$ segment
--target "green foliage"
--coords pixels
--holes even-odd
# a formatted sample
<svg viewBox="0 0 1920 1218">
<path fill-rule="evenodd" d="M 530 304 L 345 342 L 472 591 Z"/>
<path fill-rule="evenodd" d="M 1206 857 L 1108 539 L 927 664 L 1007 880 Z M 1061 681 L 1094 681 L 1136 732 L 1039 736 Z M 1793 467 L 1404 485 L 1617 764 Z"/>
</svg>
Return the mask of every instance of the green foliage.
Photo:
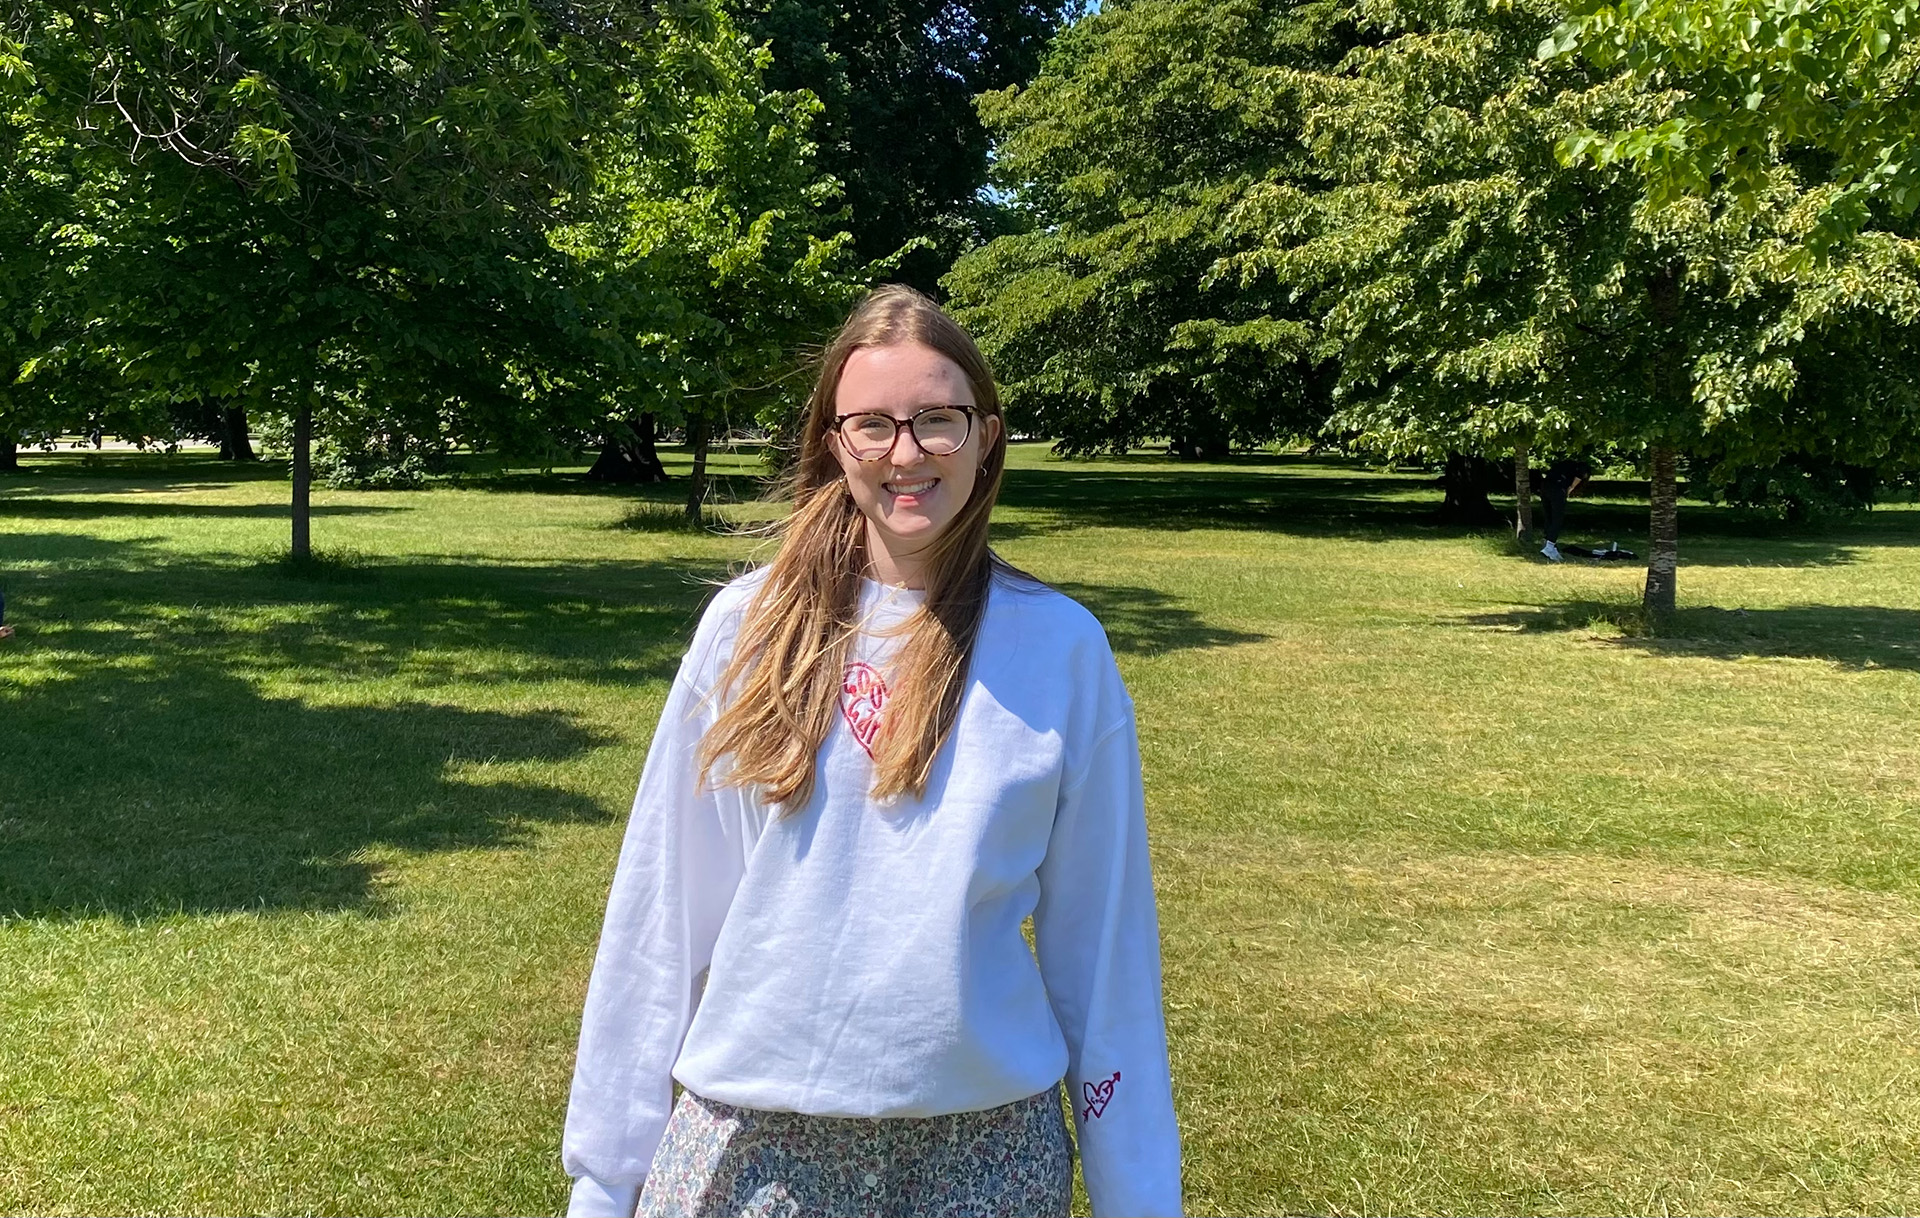
<svg viewBox="0 0 1920 1218">
<path fill-rule="evenodd" d="M 88 160 L 78 178 L 96 193 L 58 235 L 41 234 L 52 281 L 73 285 L 55 319 L 85 334 L 84 353 L 117 373 L 112 398 L 241 398 L 257 413 L 314 405 L 341 415 L 372 399 L 409 402 L 431 415 L 455 405 L 487 407 L 508 395 L 503 366 L 548 347 L 579 312 L 543 233 L 584 179 L 580 139 L 607 121 L 601 103 L 618 69 L 658 60 L 659 27 L 636 44 L 568 36 L 515 0 L 471 0 L 427 19 L 398 0 L 327 9 L 136 0 L 64 5 L 32 1 L 16 52 L 15 104 L 32 137 L 81 149 Z M 59 258 L 55 237 L 86 254 Z"/>
<path fill-rule="evenodd" d="M 989 173 L 989 137 L 973 107 L 976 94 L 1022 83 L 1032 76 L 1064 11 L 1078 6 L 1055 0 L 742 0 L 733 8 L 743 29 L 769 45 L 774 57 L 767 78 L 774 89 L 813 92 L 823 104 L 818 126 L 820 168 L 841 181 L 856 254 L 871 263 L 901 255 L 893 276 L 931 291 L 958 253 L 998 233 L 1005 225 L 1002 209 L 980 193 Z"/>
<path fill-rule="evenodd" d="M 1871 507 L 1882 490 L 1874 470 L 1794 453 L 1775 464 L 1764 467 L 1733 465 L 1710 465 L 1696 482 L 1704 495 L 1799 522 L 1849 516 Z"/>
<path fill-rule="evenodd" d="M 14 274 L 0 291 L 0 355 L 8 363 L 0 429 L 28 438 L 115 410 L 113 432 L 167 435 L 189 402 L 236 401 L 260 422 L 313 411 L 328 472 L 355 484 L 462 441 L 530 454 L 593 438 L 636 410 L 676 420 L 760 409 L 755 393 L 857 290 L 831 229 L 832 185 L 813 170 L 806 128 L 818 106 L 806 95 L 770 93 L 760 83 L 766 60 L 708 5 L 676 2 L 639 7 L 586 0 L 464 0 L 431 16 L 400 0 L 317 8 L 159 0 L 25 0 L 24 36 L 6 43 L 9 174 L 0 183 L 0 230 L 20 240 L 0 254 Z"/>
<path fill-rule="evenodd" d="M 1340 361 L 1339 410 L 1329 429 L 1392 457 L 1459 451 L 1500 455 L 1517 440 L 1532 438 L 1538 451 L 1689 429 L 1673 364 L 1702 325 L 1712 290 L 1687 299 L 1683 239 L 1712 240 L 1708 232 L 1651 233 L 1635 228 L 1632 195 L 1601 177 L 1561 167 L 1553 152 L 1556 133 L 1587 108 L 1635 100 L 1593 93 L 1577 72 L 1550 73 L 1531 53 L 1554 10 L 1552 4 L 1462 5 L 1371 4 L 1354 13 L 1367 40 L 1340 67 L 1296 84 L 1315 99 L 1301 126 L 1322 175 L 1313 182 L 1278 176 L 1254 188 L 1234 219 L 1254 247 L 1229 259 L 1222 270 L 1244 284 L 1274 283 L 1312 294 L 1320 322 L 1321 353 Z"/>
<path fill-rule="evenodd" d="M 1151 0 L 1106 8 L 1065 30 L 1034 83 L 983 97 L 981 114 L 1000 139 L 995 181 L 1015 199 L 1025 227 L 962 259 L 945 282 L 962 317 L 977 332 L 1003 378 L 1015 429 L 1056 437 L 1063 451 L 1119 450 L 1159 436 L 1187 455 L 1214 454 L 1317 428 L 1325 414 L 1330 372 L 1315 353 L 1313 317 L 1287 285 L 1235 284 L 1212 274 L 1219 261 L 1249 248 L 1232 218 L 1259 181 L 1300 180 L 1316 173 L 1300 135 L 1307 98 L 1291 85 L 1300 69 L 1336 62 L 1344 48 L 1339 9 L 1331 5 Z"/>
<path fill-rule="evenodd" d="M 110 394 L 118 378 L 91 338 L 98 324 L 88 315 L 92 280 L 87 272 L 98 258 L 100 219 L 111 214 L 115 174 L 99 171 L 79 142 L 36 121 L 45 104 L 35 99 L 11 97 L 0 91 L 0 440 L 36 445 L 66 431 L 83 432 L 102 426 L 136 435 L 148 433 L 153 418 L 142 403 Z"/>
<path fill-rule="evenodd" d="M 1625 61 L 1539 53 L 1569 30 L 1559 0 L 1357 0 L 1339 5 L 1149 1 L 1108 9 L 1069 30 L 1032 86 L 983 98 L 983 112 L 1005 140 L 997 171 L 1030 215 L 1031 227 L 961 261 L 947 282 L 1007 375 L 1017 425 L 1061 437 L 1068 451 L 1127 446 L 1156 435 L 1198 452 L 1305 430 L 1395 459 L 1467 452 L 1501 459 L 1525 445 L 1534 459 L 1601 446 L 1641 457 L 1686 451 L 1707 485 L 1805 499 L 1806 488 L 1756 476 L 1785 462 L 1847 471 L 1854 487 L 1882 485 L 1920 467 L 1920 242 L 1896 207 L 1876 209 L 1845 245 L 1821 244 L 1821 226 L 1855 178 L 1831 149 L 1776 141 L 1743 152 L 1752 173 L 1742 193 L 1649 195 L 1642 175 L 1615 156 L 1567 155 L 1593 132 L 1650 130 L 1686 111 L 1694 78 Z"/>
<path fill-rule="evenodd" d="M 570 38 L 521 0 L 456 0 L 428 14 L 398 0 L 359 0 L 347 5 L 291 7 L 254 0 L 23 0 L 16 14 L 27 36 L 6 47 L 9 79 L 137 159 L 170 160 L 239 179 L 264 200 L 311 199 L 320 179 L 444 221 L 540 206 L 584 168 L 575 148 L 583 108 L 619 69 L 642 61 L 629 52 L 645 44 L 612 38 Z"/>
<path fill-rule="evenodd" d="M 1909 479 L 1920 466 L 1920 406 L 1913 371 L 1920 320 L 1920 152 L 1915 143 L 1920 112 L 1910 86 L 1920 61 L 1911 33 L 1920 14 L 1912 5 L 1865 0 L 1810 4 L 1747 0 L 1650 0 L 1614 5 L 1579 2 L 1537 50 L 1544 59 L 1582 57 L 1653 99 L 1643 111 L 1572 129 L 1561 137 L 1558 152 L 1570 164 L 1632 167 L 1651 223 L 1697 214 L 1757 232 L 1724 273 L 1733 295 L 1770 291 L 1781 300 L 1777 313 L 1752 338 L 1745 359 L 1723 354 L 1695 379 L 1709 407 L 1748 414 L 1747 426 L 1712 429 L 1697 450 L 1710 463 L 1705 485 L 1733 501 L 1764 505 L 1795 518 L 1869 505 L 1880 486 Z"/>
<path fill-rule="evenodd" d="M 1597 164 L 1629 162 L 1641 170 L 1656 203 L 1707 193 L 1759 208 L 1774 191 L 1783 150 L 1805 150 L 1798 164 L 1811 168 L 1822 189 L 1808 202 L 1816 217 L 1812 237 L 1820 248 L 1848 239 L 1881 215 L 1904 218 L 1920 207 L 1920 97 L 1911 86 L 1920 67 L 1920 6 L 1903 0 L 1647 0 L 1574 0 L 1564 21 L 1538 47 L 1543 57 L 1578 53 L 1602 68 L 1619 68 L 1663 101 L 1659 109 L 1605 133 L 1587 128 L 1566 135 L 1562 155 Z"/>
<path fill-rule="evenodd" d="M 338 489 L 389 490 L 416 489 L 422 486 L 431 470 L 428 458 L 416 452 L 384 453 L 343 450 L 336 444 L 321 444 L 315 454 L 313 471 L 316 479 L 326 485 Z"/>
<path fill-rule="evenodd" d="M 1269 279 L 1318 294 L 1326 354 L 1342 361 L 1336 428 L 1390 454 L 1455 449 L 1496 454 L 1516 441 L 1532 441 L 1536 453 L 1602 444 L 1681 447 L 1709 466 L 1723 484 L 1798 455 L 1872 469 L 1885 478 L 1920 465 L 1920 415 L 1915 406 L 1920 247 L 1901 229 L 1865 233 L 1843 256 L 1816 264 L 1797 256 L 1825 189 L 1783 153 L 1774 157 L 1768 191 L 1739 207 L 1688 197 L 1661 206 L 1646 199 L 1638 176 L 1619 166 L 1564 161 L 1559 151 L 1574 132 L 1628 128 L 1665 113 L 1672 100 L 1629 73 L 1603 73 L 1574 58 L 1537 59 L 1535 48 L 1560 18 L 1556 4 L 1523 2 L 1487 9 L 1475 4 L 1374 4 L 1358 10 L 1369 45 L 1354 51 L 1341 72 L 1319 74 L 1305 131 L 1328 181 L 1266 183 L 1239 212 L 1262 246 L 1228 261 L 1245 283 Z"/>
<path fill-rule="evenodd" d="M 868 281 L 869 271 L 851 264 L 849 235 L 832 224 L 836 185 L 814 169 L 810 128 L 821 106 L 808 92 L 770 93 L 760 85 L 767 54 L 737 36 L 702 47 L 707 75 L 697 90 L 686 85 L 664 102 L 685 116 L 669 137 L 647 146 L 612 140 L 599 153 L 593 191 L 582 219 L 554 231 L 553 246 L 574 261 L 592 304 L 599 341 L 588 364 L 547 367 L 535 391 L 590 436 L 604 434 L 612 421 L 646 411 L 668 426 L 697 423 L 710 431 L 776 421 L 801 391 L 795 375 L 800 349 L 830 328 Z"/>
</svg>

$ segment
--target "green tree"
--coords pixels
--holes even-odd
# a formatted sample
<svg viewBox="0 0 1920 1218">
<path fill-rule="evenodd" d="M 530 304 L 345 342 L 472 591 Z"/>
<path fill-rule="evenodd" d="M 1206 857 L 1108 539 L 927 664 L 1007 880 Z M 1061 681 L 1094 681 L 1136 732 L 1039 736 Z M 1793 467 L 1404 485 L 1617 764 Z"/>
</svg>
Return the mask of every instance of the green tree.
<svg viewBox="0 0 1920 1218">
<path fill-rule="evenodd" d="M 1660 97 L 1661 104 L 1606 131 L 1583 126 L 1560 139 L 1559 152 L 1568 163 L 1630 166 L 1639 173 L 1649 211 L 1698 200 L 1717 210 L 1766 211 L 1787 191 L 1794 199 L 1794 223 L 1777 230 L 1762 254 L 1764 276 L 1795 282 L 1808 302 L 1790 321 L 1819 329 L 1825 350 L 1802 350 L 1793 361 L 1800 388 L 1784 406 L 1792 446 L 1738 438 L 1730 459 L 1706 467 L 1705 489 L 1736 500 L 1781 507 L 1791 516 L 1870 504 L 1880 483 L 1913 472 L 1911 383 L 1886 365 L 1911 356 L 1913 215 L 1920 206 L 1920 97 L 1913 90 L 1920 52 L 1912 37 L 1920 12 L 1913 4 L 1868 0 L 1810 4 L 1752 0 L 1646 0 L 1618 5 L 1579 0 L 1538 50 L 1543 58 L 1578 56 Z M 1837 430 L 1808 418 L 1809 413 L 1853 419 L 1855 427 Z"/>
<path fill-rule="evenodd" d="M 592 181 L 586 149 L 611 122 L 622 80 L 704 77 L 702 47 L 718 29 L 713 13 L 688 4 L 659 9 L 553 3 L 536 10 L 521 0 L 463 0 L 429 14 L 399 0 L 372 0 L 318 11 L 240 0 L 215 6 L 180 0 L 26 0 L 5 52 L 15 105 L 45 131 L 118 154 L 117 228 L 87 269 L 94 285 L 85 323 L 138 385 L 173 399 L 237 398 L 290 419 L 293 442 L 293 552 L 309 552 L 307 500 L 313 435 L 379 402 L 385 408 L 411 390 L 417 413 L 499 416 L 515 411 L 515 377 L 583 326 L 565 260 L 546 239 Z M 623 107 L 629 138 L 644 144 L 678 116 Z"/>
<path fill-rule="evenodd" d="M 17 449 L 23 445 L 49 444 L 62 433 L 104 430 L 144 432 L 153 421 L 146 403 L 115 394 L 118 378 L 94 341 L 95 326 L 88 324 L 89 293 L 99 282 L 87 273 L 114 221 L 114 174 L 95 165 L 86 147 L 42 128 L 34 119 L 34 106 L 20 99 L 11 110 L 0 104 L 0 472 L 17 468 Z"/>
<path fill-rule="evenodd" d="M 1642 454 L 1653 486 L 1646 605 L 1657 614 L 1673 609 L 1677 558 L 1676 478 L 1684 454 L 1730 469 L 1759 467 L 1813 451 L 1895 472 L 1912 458 L 1913 249 L 1904 234 L 1888 232 L 1815 274 L 1783 252 L 1797 243 L 1824 182 L 1808 168 L 1781 160 L 1763 193 L 1741 207 L 1699 198 L 1650 207 L 1634 177 L 1616 168 L 1564 163 L 1558 147 L 1573 132 L 1627 129 L 1659 121 L 1675 99 L 1631 76 L 1534 53 L 1563 15 L 1555 3 L 1522 0 L 1502 6 L 1450 2 L 1369 4 L 1356 11 L 1364 41 L 1340 67 L 1299 85 L 1315 99 L 1303 126 L 1323 181 L 1270 180 L 1250 194 L 1237 219 L 1260 247 L 1225 260 L 1241 283 L 1286 285 L 1312 294 L 1323 319 L 1324 354 L 1341 360 L 1335 428 L 1383 452 L 1550 450 L 1604 443 Z M 1833 351 L 1852 350 L 1872 388 L 1815 402 L 1806 393 L 1832 390 Z"/>
<path fill-rule="evenodd" d="M 895 277 L 931 291 L 959 253 L 998 232 L 1003 222 L 998 206 L 980 193 L 988 174 L 990 139 L 973 107 L 976 94 L 1021 83 L 1033 75 L 1064 12 L 1078 6 L 1051 0 L 742 0 L 735 9 L 743 29 L 769 44 L 775 57 L 766 77 L 770 88 L 814 93 L 824 106 L 816 127 L 820 169 L 842 181 L 855 254 L 875 263 L 916 242 L 894 272 Z"/>
<path fill-rule="evenodd" d="M 1005 383 L 1013 427 L 1054 437 L 1064 452 L 1119 450 L 1162 437 L 1182 456 L 1216 456 L 1229 448 L 1317 430 L 1327 414 L 1334 367 L 1316 351 L 1314 315 L 1284 283 L 1227 280 L 1216 273 L 1223 260 L 1252 247 L 1232 221 L 1250 190 L 1267 181 L 1310 182 L 1317 172 L 1302 136 L 1306 98 L 1295 86 L 1305 72 L 1337 62 L 1348 44 L 1339 9 L 1326 3 L 1274 4 L 1250 0 L 1146 0 L 1106 8 L 1065 30 L 1034 82 L 982 97 L 981 114 L 998 139 L 995 182 L 1014 199 L 1024 227 L 961 259 L 945 282 L 963 319 L 979 334 Z"/>
<path fill-rule="evenodd" d="M 74 206 L 74 176 L 65 163 L 71 151 L 39 134 L 21 113 L 0 115 L 0 473 L 17 469 L 17 447 L 64 431 L 63 403 L 47 391 L 52 378 L 35 381 L 34 372 L 56 359 L 66 335 L 48 332 L 48 320 L 68 315 L 70 310 L 50 306 L 49 296 L 59 290 L 55 278 L 59 233 L 70 225 Z"/>
<path fill-rule="evenodd" d="M 1332 7 L 1250 3 L 1204 6 L 1152 0 L 1112 8 L 1070 29 L 1033 85 L 982 100 L 1003 142 L 997 170 L 1033 223 L 960 262 L 947 283 L 1007 375 L 1018 422 L 1084 450 L 1168 434 L 1181 447 L 1201 419 L 1244 441 L 1323 423 L 1326 437 L 1393 457 L 1514 459 L 1519 495 L 1530 460 L 1597 446 L 1641 460 L 1652 485 L 1647 607 L 1661 613 L 1675 604 L 1678 474 L 1685 463 L 1700 487 L 1738 497 L 1782 486 L 1764 472 L 1787 468 L 1856 491 L 1915 468 L 1915 249 L 1898 216 L 1878 213 L 1843 250 L 1812 255 L 1819 219 L 1851 178 L 1837 158 L 1770 144 L 1760 189 L 1657 199 L 1616 158 L 1568 155 L 1597 131 L 1655 130 L 1688 102 L 1687 82 L 1538 52 L 1566 14 L 1553 0 L 1369 0 Z M 1316 376 L 1332 380 L 1332 413 L 1314 410 Z"/>
<path fill-rule="evenodd" d="M 555 245 L 574 259 L 592 286 L 587 295 L 605 342 L 570 374 L 556 367 L 544 382 L 557 408 L 576 412 L 574 426 L 603 439 L 607 450 L 624 442 L 646 452 L 658 427 L 682 427 L 695 459 L 686 499 L 688 517 L 698 520 L 707 491 L 705 467 L 709 442 L 731 427 L 777 423 L 799 390 L 793 376 L 801 347 L 820 337 L 844 312 L 874 270 L 852 264 L 849 234 L 834 225 L 835 183 L 814 168 L 808 130 L 820 107 L 810 93 L 768 93 L 762 85 L 767 53 L 737 37 L 712 44 L 698 91 L 686 85 L 673 103 L 685 120 L 649 147 L 622 141 L 598 160 L 591 217 L 555 232 Z"/>
</svg>

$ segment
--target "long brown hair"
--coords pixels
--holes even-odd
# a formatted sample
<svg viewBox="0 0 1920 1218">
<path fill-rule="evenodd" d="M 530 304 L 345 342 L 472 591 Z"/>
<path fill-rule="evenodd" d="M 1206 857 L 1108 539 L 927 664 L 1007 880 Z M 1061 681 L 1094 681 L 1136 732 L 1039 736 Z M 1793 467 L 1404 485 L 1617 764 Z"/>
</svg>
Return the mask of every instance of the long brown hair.
<svg viewBox="0 0 1920 1218">
<path fill-rule="evenodd" d="M 928 297 L 902 285 L 874 289 L 854 309 L 824 354 L 805 414 L 797 462 L 790 479 L 791 513 L 779 531 L 782 543 L 746 613 L 730 660 L 715 689 L 725 706 L 699 746 L 703 780 L 756 788 L 787 815 L 802 808 L 813 793 L 816 755 L 838 712 L 848 644 L 856 629 L 861 576 L 867 564 L 865 519 L 845 486 L 829 437 L 841 375 L 849 356 L 859 348 L 918 342 L 953 360 L 969 381 L 980 426 L 1002 412 L 990 366 L 969 335 Z M 986 447 L 970 497 L 926 552 L 924 604 L 900 627 L 905 638 L 892 662 L 884 721 L 874 743 L 874 798 L 885 801 L 906 793 L 923 797 L 934 759 L 956 719 L 972 650 L 996 572 L 1018 575 L 987 548 L 989 520 L 1006 464 L 1005 421 Z"/>
</svg>

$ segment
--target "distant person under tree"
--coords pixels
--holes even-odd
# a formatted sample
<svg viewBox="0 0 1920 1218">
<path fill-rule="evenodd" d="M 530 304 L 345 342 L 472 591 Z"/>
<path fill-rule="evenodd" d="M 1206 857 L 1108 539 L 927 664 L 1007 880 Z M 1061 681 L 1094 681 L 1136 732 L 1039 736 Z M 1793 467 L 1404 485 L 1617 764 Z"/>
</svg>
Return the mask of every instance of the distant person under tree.
<svg viewBox="0 0 1920 1218">
<path fill-rule="evenodd" d="M 1593 470 L 1590 464 L 1578 458 L 1563 457 L 1554 461 L 1549 468 L 1542 492 L 1542 498 L 1546 513 L 1544 531 L 1545 543 L 1540 551 L 1551 562 L 1563 561 L 1557 543 L 1565 517 L 1568 499 L 1583 484 L 1591 478 Z"/>
</svg>

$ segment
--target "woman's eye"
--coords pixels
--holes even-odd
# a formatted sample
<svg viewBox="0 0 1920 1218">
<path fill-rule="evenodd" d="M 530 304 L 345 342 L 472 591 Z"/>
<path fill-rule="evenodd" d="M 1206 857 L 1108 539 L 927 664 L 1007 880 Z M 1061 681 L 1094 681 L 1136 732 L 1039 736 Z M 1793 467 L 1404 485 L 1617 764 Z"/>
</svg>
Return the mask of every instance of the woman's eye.
<svg viewBox="0 0 1920 1218">
<path fill-rule="evenodd" d="M 891 434 L 894 429 L 891 421 L 869 415 L 856 422 L 855 431 L 861 437 L 867 439 L 881 439 Z"/>
<path fill-rule="evenodd" d="M 918 424 L 921 428 L 944 431 L 958 429 L 961 424 L 961 415 L 955 411 L 943 410 L 927 412 L 919 416 Z"/>
</svg>

